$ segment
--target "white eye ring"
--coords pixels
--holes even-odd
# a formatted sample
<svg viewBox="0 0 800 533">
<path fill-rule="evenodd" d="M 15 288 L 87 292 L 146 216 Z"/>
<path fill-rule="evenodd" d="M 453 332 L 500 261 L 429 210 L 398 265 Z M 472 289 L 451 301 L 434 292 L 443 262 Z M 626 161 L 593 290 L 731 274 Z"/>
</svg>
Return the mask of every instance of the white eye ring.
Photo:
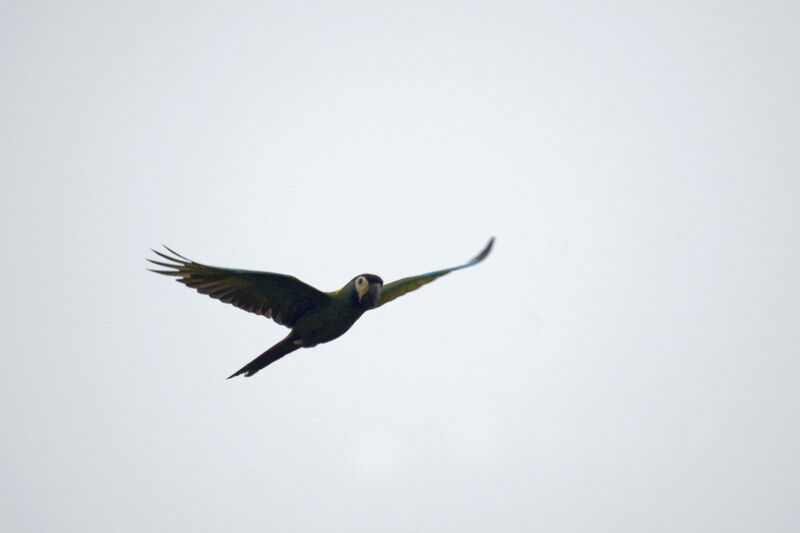
<svg viewBox="0 0 800 533">
<path fill-rule="evenodd" d="M 363 277 L 359 277 L 358 279 L 357 277 L 356 284 L 357 286 L 361 286 L 365 284 L 366 283 L 366 279 Z"/>
</svg>

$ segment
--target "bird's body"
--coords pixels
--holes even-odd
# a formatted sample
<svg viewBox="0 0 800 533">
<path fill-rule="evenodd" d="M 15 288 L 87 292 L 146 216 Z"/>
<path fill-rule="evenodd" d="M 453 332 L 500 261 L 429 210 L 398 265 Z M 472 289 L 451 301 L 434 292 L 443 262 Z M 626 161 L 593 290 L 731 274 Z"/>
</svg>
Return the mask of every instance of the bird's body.
<svg viewBox="0 0 800 533">
<path fill-rule="evenodd" d="M 314 308 L 300 318 L 291 333 L 293 340 L 304 347 L 311 347 L 334 340 L 348 331 L 366 310 L 350 303 L 348 298 L 333 296 L 327 304 Z"/>
<path fill-rule="evenodd" d="M 269 364 L 299 348 L 309 348 L 335 339 L 345 333 L 367 311 L 381 305 L 455 270 L 471 266 L 483 260 L 489 254 L 494 241 L 493 237 L 480 254 L 464 265 L 398 280 L 384 286 L 382 279 L 374 274 L 363 274 L 355 277 L 339 291 L 322 292 L 291 276 L 272 273 L 214 267 L 196 263 L 167 248 L 172 256 L 153 250 L 169 263 L 153 260 L 149 261 L 170 270 L 152 270 L 158 273 L 177 277 L 180 282 L 214 298 L 272 319 L 278 323 L 291 328 L 291 333 L 230 377 L 240 375 L 251 376 Z"/>
<path fill-rule="evenodd" d="M 327 304 L 311 310 L 300 319 L 290 334 L 295 343 L 304 347 L 313 347 L 319 344 L 331 341 L 347 332 L 365 311 L 352 305 L 340 298 L 333 299 Z"/>
</svg>

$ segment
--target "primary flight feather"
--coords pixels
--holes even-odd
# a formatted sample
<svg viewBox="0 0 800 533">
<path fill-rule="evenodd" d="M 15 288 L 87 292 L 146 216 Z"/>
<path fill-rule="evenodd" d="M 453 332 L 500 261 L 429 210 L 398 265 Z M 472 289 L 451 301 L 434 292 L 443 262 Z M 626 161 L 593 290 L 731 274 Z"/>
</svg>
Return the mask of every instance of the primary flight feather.
<svg viewBox="0 0 800 533">
<path fill-rule="evenodd" d="M 241 375 L 251 376 L 278 359 L 302 347 L 307 348 L 335 339 L 345 333 L 364 312 L 382 305 L 456 270 L 466 268 L 481 262 L 491 251 L 494 241 L 494 236 L 479 254 L 465 264 L 420 275 L 404 278 L 384 285 L 381 278 L 372 274 L 362 274 L 353 278 L 342 289 L 332 292 L 322 292 L 292 276 L 274 273 L 215 267 L 194 262 L 165 246 L 168 253 L 152 250 L 160 258 L 147 260 L 161 268 L 151 270 L 157 273 L 175 277 L 180 282 L 202 293 L 245 310 L 270 318 L 279 324 L 291 328 L 289 335 L 229 377 Z"/>
</svg>

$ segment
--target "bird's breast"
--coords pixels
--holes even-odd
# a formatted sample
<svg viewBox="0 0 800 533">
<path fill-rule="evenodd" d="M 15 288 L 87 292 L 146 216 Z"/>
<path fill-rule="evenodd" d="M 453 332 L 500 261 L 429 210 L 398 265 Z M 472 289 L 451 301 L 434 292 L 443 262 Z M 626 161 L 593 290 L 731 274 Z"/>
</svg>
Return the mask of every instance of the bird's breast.
<svg viewBox="0 0 800 533">
<path fill-rule="evenodd" d="M 293 329 L 294 336 L 302 340 L 302 346 L 309 347 L 321 343 L 329 342 L 345 333 L 363 313 L 355 312 L 345 309 L 338 309 L 334 307 L 320 310 L 316 312 L 311 312 L 300 318 Z"/>
</svg>

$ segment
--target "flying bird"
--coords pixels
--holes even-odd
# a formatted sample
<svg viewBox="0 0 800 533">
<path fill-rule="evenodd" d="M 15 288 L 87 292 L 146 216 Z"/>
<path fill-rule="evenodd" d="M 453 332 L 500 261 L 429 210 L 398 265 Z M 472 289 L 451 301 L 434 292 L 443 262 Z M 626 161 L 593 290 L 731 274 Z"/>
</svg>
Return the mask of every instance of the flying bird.
<svg viewBox="0 0 800 533">
<path fill-rule="evenodd" d="M 309 348 L 335 339 L 343 334 L 367 311 L 378 307 L 454 271 L 472 266 L 484 260 L 491 251 L 494 241 L 493 236 L 482 251 L 471 260 L 461 265 L 394 281 L 385 285 L 379 276 L 372 274 L 362 274 L 355 277 L 339 290 L 331 292 L 323 292 L 290 275 L 210 266 L 195 262 L 164 246 L 169 254 L 151 250 L 163 260 L 147 259 L 152 263 L 166 269 L 147 269 L 157 273 L 176 277 L 179 282 L 202 293 L 250 312 L 270 318 L 279 324 L 291 328 L 290 334 L 229 377 L 251 376 L 282 357 L 300 348 Z"/>
</svg>

